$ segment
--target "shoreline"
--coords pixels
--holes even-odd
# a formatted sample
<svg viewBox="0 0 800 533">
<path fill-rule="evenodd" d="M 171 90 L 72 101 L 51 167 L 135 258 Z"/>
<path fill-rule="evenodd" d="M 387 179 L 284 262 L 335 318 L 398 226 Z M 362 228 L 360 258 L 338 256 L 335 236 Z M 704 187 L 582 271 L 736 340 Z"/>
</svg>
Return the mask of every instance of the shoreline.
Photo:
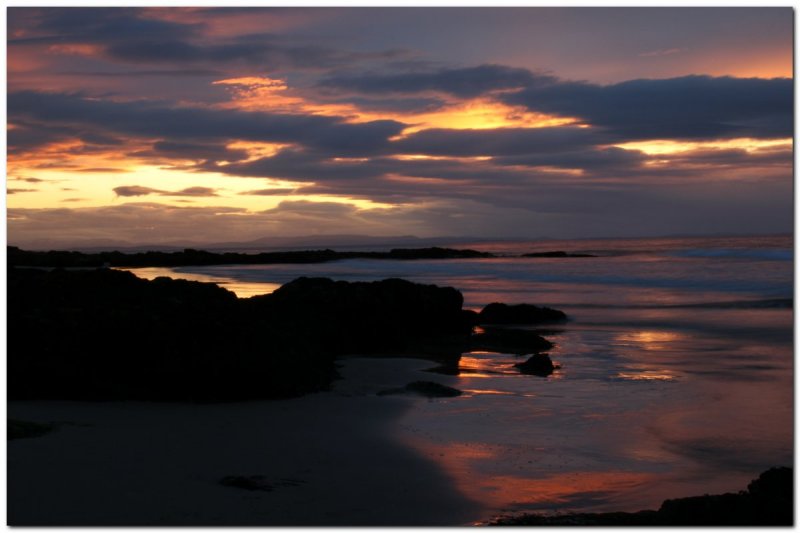
<svg viewBox="0 0 800 533">
<path fill-rule="evenodd" d="M 376 396 L 376 392 L 430 377 L 430 361 L 419 359 L 350 358 L 342 360 L 342 379 L 335 382 L 332 390 L 292 399 L 209 405 L 136 402 L 100 403 L 40 401 L 9 401 L 8 416 L 35 422 L 57 422 L 58 430 L 38 438 L 17 439 L 8 443 L 8 517 L 10 525 L 112 526 L 179 525 L 292 525 L 296 526 L 467 525 L 486 518 L 479 503 L 463 497 L 440 467 L 405 445 L 393 435 L 396 422 L 421 399 L 407 396 Z M 250 491 L 218 484 L 226 476 L 263 476 L 275 490 Z"/>
</svg>

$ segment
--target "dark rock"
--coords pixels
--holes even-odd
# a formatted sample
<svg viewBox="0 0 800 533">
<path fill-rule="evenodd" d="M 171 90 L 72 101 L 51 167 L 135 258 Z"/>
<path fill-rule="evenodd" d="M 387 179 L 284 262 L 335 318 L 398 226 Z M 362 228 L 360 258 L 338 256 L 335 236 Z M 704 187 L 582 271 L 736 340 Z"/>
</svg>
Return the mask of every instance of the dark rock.
<svg viewBox="0 0 800 533">
<path fill-rule="evenodd" d="M 793 490 L 793 472 L 791 468 L 785 467 L 778 467 L 766 471 L 748 485 L 748 492 L 753 502 L 756 522 L 760 524 L 783 525 L 791 524 L 793 520 L 792 510 L 794 501 Z"/>
<path fill-rule="evenodd" d="M 408 391 L 420 394 L 430 398 L 435 397 L 454 397 L 459 396 L 463 393 L 460 390 L 434 382 L 426 381 L 418 381 L 407 384 L 404 388 Z"/>
<path fill-rule="evenodd" d="M 8 419 L 7 424 L 7 439 L 11 440 L 23 438 L 32 438 L 44 435 L 54 430 L 55 426 L 52 424 L 45 424 L 12 419 Z"/>
<path fill-rule="evenodd" d="M 536 353 L 551 349 L 553 344 L 536 333 L 528 330 L 504 328 L 486 328 L 483 333 L 474 334 L 471 338 L 471 348 L 475 350 L 488 351 L 521 355 Z"/>
<path fill-rule="evenodd" d="M 327 388 L 336 375 L 334 358 L 347 353 L 430 354 L 451 366 L 468 344 L 471 327 L 462 314 L 462 297 L 458 290 L 395 280 L 366 283 L 335 282 L 328 279 L 301 278 L 285 285 L 273 294 L 244 300 L 213 284 L 161 278 L 148 282 L 128 272 L 112 270 L 42 270 L 9 268 L 8 276 L 8 393 L 10 399 L 129 400 L 214 402 L 289 397 Z"/>
<path fill-rule="evenodd" d="M 549 251 L 547 252 L 537 252 L 524 254 L 520 257 L 533 258 L 573 258 L 594 257 L 598 257 L 591 254 L 569 253 L 562 251 Z"/>
<path fill-rule="evenodd" d="M 479 314 L 472 310 L 462 310 L 462 320 L 466 327 L 467 326 L 473 328 L 479 324 Z"/>
<path fill-rule="evenodd" d="M 218 482 L 224 486 L 242 489 L 250 491 L 260 491 L 269 492 L 273 491 L 275 487 L 266 481 L 264 476 L 258 475 L 254 475 L 250 476 L 225 476 Z"/>
<path fill-rule="evenodd" d="M 526 361 L 522 363 L 518 363 L 513 365 L 519 369 L 521 373 L 545 377 L 552 374 L 553 372 L 559 366 L 554 365 L 549 356 L 545 354 L 535 354 Z"/>
<path fill-rule="evenodd" d="M 466 343 L 472 326 L 466 321 L 461 309 L 463 298 L 460 292 L 453 288 L 418 284 L 400 279 L 390 279 L 373 282 L 353 282 L 335 281 L 325 278 L 309 278 L 303 277 L 286 284 L 271 294 L 252 298 L 245 304 L 259 314 L 272 320 L 290 324 L 302 324 L 303 328 L 315 330 L 335 352 L 342 354 L 404 353 L 417 350 L 429 353 L 458 353 Z"/>
<path fill-rule="evenodd" d="M 484 308 L 479 314 L 479 324 L 534 324 L 565 321 L 568 317 L 561 311 L 545 307 L 539 307 L 534 305 L 526 304 L 508 305 L 500 303 L 491 303 Z"/>
</svg>

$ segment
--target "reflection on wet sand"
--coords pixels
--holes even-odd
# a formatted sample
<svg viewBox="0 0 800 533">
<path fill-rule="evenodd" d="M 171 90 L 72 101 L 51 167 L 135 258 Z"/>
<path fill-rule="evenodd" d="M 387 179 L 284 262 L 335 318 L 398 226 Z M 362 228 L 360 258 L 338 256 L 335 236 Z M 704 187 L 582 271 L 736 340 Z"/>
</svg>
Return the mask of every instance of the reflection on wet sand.
<svg viewBox="0 0 800 533">
<path fill-rule="evenodd" d="M 520 460 L 512 449 L 505 446 L 493 445 L 480 442 L 453 442 L 442 445 L 418 440 L 413 444 L 426 456 L 436 459 L 453 481 L 459 492 L 469 499 L 482 502 L 492 514 L 523 511 L 581 509 L 605 505 L 615 494 L 635 491 L 654 481 L 657 476 L 644 472 L 611 470 L 593 471 L 570 470 L 554 473 L 541 473 L 534 456 L 549 452 L 545 447 L 529 450 L 528 460 Z"/>
</svg>

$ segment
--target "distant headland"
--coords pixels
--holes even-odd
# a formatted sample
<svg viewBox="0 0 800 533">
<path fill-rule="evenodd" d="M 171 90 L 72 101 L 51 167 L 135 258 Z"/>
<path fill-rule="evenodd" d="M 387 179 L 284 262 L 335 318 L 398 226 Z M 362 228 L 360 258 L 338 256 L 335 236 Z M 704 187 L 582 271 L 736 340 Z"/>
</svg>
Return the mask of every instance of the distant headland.
<svg viewBox="0 0 800 533">
<path fill-rule="evenodd" d="M 251 253 L 227 252 L 213 252 L 188 248 L 180 252 L 152 251 L 128 253 L 113 251 L 90 253 L 74 251 L 31 251 L 12 246 L 7 246 L 8 266 L 79 268 L 118 267 L 158 267 L 201 266 L 235 264 L 297 264 L 320 263 L 348 259 L 405 260 L 472 259 L 498 258 L 497 254 L 469 249 L 458 249 L 437 247 L 415 248 L 395 248 L 388 251 L 336 251 L 329 249 Z M 572 254 L 561 251 L 547 251 L 520 255 L 527 258 L 553 258 L 596 257 L 588 254 Z"/>
</svg>

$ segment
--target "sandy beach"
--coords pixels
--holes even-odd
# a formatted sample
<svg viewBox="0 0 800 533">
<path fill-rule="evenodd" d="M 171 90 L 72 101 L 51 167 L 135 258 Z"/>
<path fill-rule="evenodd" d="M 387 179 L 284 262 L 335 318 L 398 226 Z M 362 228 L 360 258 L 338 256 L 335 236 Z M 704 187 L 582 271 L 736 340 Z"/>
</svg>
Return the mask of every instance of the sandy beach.
<svg viewBox="0 0 800 533">
<path fill-rule="evenodd" d="M 431 373 L 421 372 L 432 363 L 416 359 L 350 359 L 343 361 L 340 379 L 330 391 L 287 400 L 205 405 L 143 403 L 9 402 L 9 418 L 57 423 L 59 429 L 42 437 L 9 441 L 8 447 L 8 516 L 10 525 L 465 525 L 484 518 L 481 504 L 462 496 L 438 465 L 404 445 L 394 435 L 396 421 L 421 402 L 447 402 L 403 395 L 377 396 L 378 391 L 402 386 L 418 379 L 432 379 Z M 219 481 L 226 476 L 260 476 L 273 490 L 253 491 L 220 485 Z M 435 380 L 447 385 L 453 378 L 435 375 Z"/>
</svg>

